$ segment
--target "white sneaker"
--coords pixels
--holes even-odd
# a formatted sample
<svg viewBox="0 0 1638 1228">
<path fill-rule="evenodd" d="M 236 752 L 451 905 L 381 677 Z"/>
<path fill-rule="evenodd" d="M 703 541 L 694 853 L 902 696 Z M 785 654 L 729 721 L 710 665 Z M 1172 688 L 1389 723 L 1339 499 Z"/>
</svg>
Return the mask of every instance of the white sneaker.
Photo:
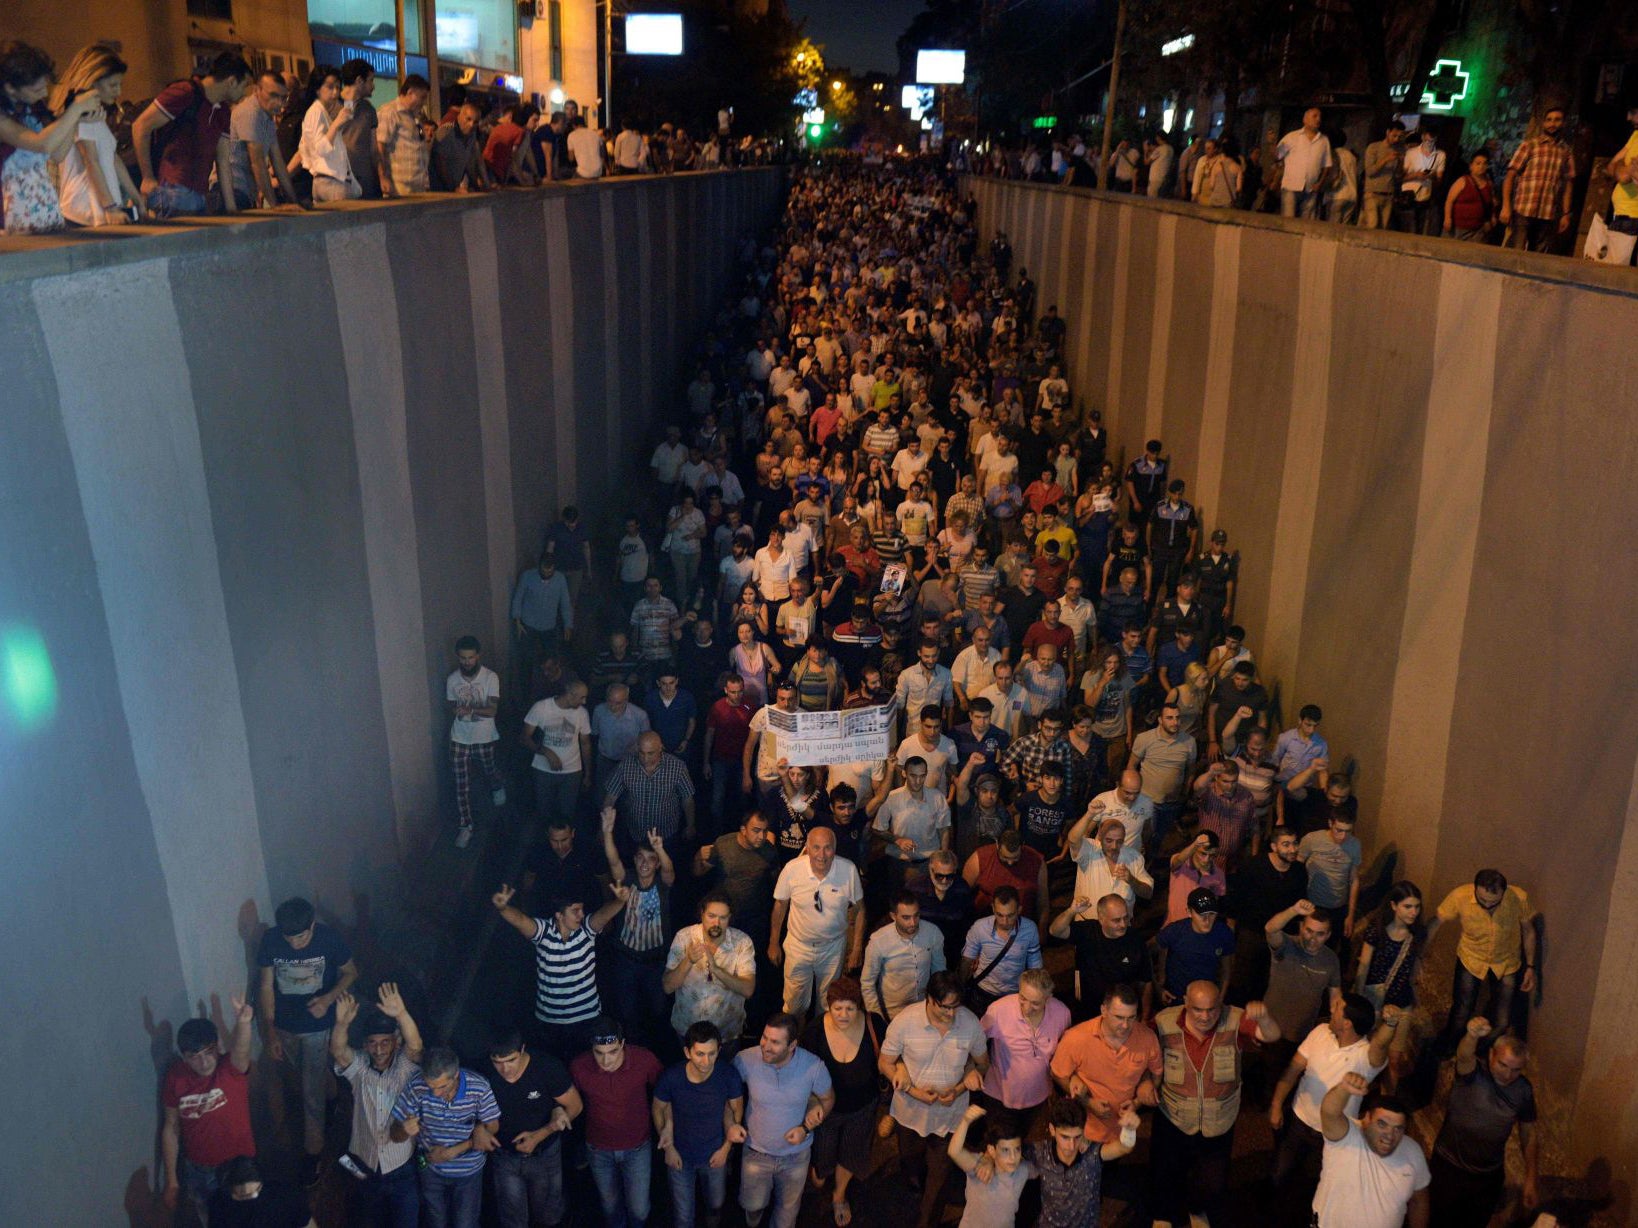
<svg viewBox="0 0 1638 1228">
<path fill-rule="evenodd" d="M 461 849 L 467 848 L 472 838 L 473 832 L 473 827 L 461 827 L 454 842 L 456 848 Z"/>
<path fill-rule="evenodd" d="M 507 800 L 507 793 L 503 786 L 492 791 L 492 803 L 496 808 L 505 807 Z"/>
</svg>

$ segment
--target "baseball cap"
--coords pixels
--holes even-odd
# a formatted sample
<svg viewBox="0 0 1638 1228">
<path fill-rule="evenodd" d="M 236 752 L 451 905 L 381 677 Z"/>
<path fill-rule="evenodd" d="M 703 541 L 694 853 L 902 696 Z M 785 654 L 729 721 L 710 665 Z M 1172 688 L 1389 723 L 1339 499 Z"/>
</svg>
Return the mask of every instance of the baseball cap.
<svg viewBox="0 0 1638 1228">
<path fill-rule="evenodd" d="M 975 790 L 993 786 L 999 790 L 1001 786 L 1001 780 L 999 776 L 993 773 L 987 772 L 977 778 L 974 785 Z"/>
<path fill-rule="evenodd" d="M 1211 541 L 1227 541 L 1227 532 L 1222 529 L 1217 529 L 1212 532 L 1211 537 Z"/>
<path fill-rule="evenodd" d="M 1189 893 L 1187 900 L 1187 907 L 1191 912 L 1200 913 L 1218 913 L 1220 905 L 1219 898 L 1214 892 L 1207 888 L 1197 888 Z"/>
</svg>

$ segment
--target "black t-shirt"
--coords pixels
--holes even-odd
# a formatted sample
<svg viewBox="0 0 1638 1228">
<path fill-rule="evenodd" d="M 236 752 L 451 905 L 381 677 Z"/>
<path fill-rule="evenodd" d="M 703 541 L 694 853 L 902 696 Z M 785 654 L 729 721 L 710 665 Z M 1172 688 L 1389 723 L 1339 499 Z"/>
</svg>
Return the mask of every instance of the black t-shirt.
<svg viewBox="0 0 1638 1228">
<path fill-rule="evenodd" d="M 1115 984 L 1125 983 L 1140 987 L 1151 980 L 1151 970 L 1145 945 L 1135 930 L 1129 928 L 1119 939 L 1105 937 L 1098 920 L 1079 920 L 1071 924 L 1070 940 L 1074 946 L 1076 967 L 1080 977 L 1080 998 L 1084 1007 L 1096 1013 L 1108 988 Z"/>
<path fill-rule="evenodd" d="M 1062 832 L 1070 820 L 1072 809 L 1068 796 L 1062 792 L 1056 801 L 1050 802 L 1044 799 L 1038 791 L 1024 793 L 1018 804 L 1021 834 L 1024 844 L 1049 858 L 1057 855 L 1060 850 Z"/>
<path fill-rule="evenodd" d="M 1241 706 L 1249 707 L 1253 714 L 1241 722 L 1236 732 L 1237 740 L 1243 742 L 1252 727 L 1256 726 L 1258 716 L 1265 712 L 1269 703 L 1268 693 L 1260 683 L 1253 681 L 1243 690 L 1237 690 L 1231 677 L 1222 679 L 1215 688 L 1212 702 L 1218 705 L 1217 730 L 1219 735 Z"/>
<path fill-rule="evenodd" d="M 755 927 L 764 926 L 771 912 L 773 888 L 780 864 L 779 854 L 772 844 L 763 844 L 748 850 L 740 845 L 737 832 L 725 834 L 716 840 L 714 862 L 718 874 L 710 886 L 729 896 L 734 926 L 748 933 L 756 932 Z"/>
<path fill-rule="evenodd" d="M 1306 873 L 1299 863 L 1282 873 L 1275 870 L 1268 854 L 1260 854 L 1229 880 L 1225 909 L 1243 931 L 1259 935 L 1270 918 L 1292 906 L 1306 895 Z"/>
<path fill-rule="evenodd" d="M 487 1077 L 501 1111 L 498 1138 L 505 1150 L 512 1150 L 511 1141 L 521 1132 L 539 1130 L 548 1124 L 559 1097 L 567 1093 L 572 1085 L 566 1067 L 556 1058 L 542 1052 L 531 1052 L 524 1072 L 515 1083 L 510 1083 L 497 1072 L 490 1071 Z M 546 1139 L 542 1147 L 547 1148 L 557 1145 L 561 1135 L 555 1133 Z"/>
<path fill-rule="evenodd" d="M 999 596 L 1004 606 L 1002 616 L 1008 627 L 1010 645 L 1021 646 L 1028 628 L 1039 619 L 1048 599 L 1045 593 L 1036 588 L 1027 593 L 1016 587 L 1009 587 L 1002 590 Z"/>
<path fill-rule="evenodd" d="M 304 1228 L 312 1220 L 307 1196 L 303 1190 L 283 1185 L 264 1183 L 257 1197 L 245 1200 L 234 1200 L 229 1189 L 220 1189 L 212 1196 L 209 1207 L 210 1222 L 213 1228 Z"/>
<path fill-rule="evenodd" d="M 600 907 L 604 897 L 593 863 L 583 849 L 577 845 L 566 858 L 559 858 L 547 840 L 540 840 L 531 851 L 528 868 L 536 877 L 528 895 L 531 905 L 544 907 L 555 897 L 571 897 L 584 905 L 588 914 Z"/>
</svg>

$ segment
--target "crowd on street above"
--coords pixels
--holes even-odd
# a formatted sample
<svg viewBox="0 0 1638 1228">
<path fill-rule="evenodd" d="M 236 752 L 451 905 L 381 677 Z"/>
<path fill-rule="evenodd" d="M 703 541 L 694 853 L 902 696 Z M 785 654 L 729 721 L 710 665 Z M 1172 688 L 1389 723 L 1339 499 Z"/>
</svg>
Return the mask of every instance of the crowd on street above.
<svg viewBox="0 0 1638 1228">
<path fill-rule="evenodd" d="M 1241 574 L 1270 564 L 1234 550 L 1230 526 L 1203 522 L 1158 438 L 1127 461 L 1065 362 L 1070 327 L 1000 240 L 981 245 L 974 202 L 927 168 L 867 169 L 845 162 L 796 176 L 776 235 L 742 240 L 736 279 L 662 434 L 635 456 L 650 477 L 616 540 L 566 506 L 512 593 L 513 645 L 499 672 L 474 636 L 455 642 L 446 686 L 456 855 L 471 856 L 521 815 L 537 836 L 521 881 L 486 884 L 506 960 L 533 962 L 532 996 L 479 1053 L 430 1046 L 394 984 L 373 991 L 342 935 L 293 898 L 262 940 L 260 994 L 238 1006 L 230 1038 L 190 1020 L 164 1085 L 166 1195 L 236 1224 L 256 1170 L 246 1091 L 254 1031 L 300 1099 L 308 1177 L 323 1169 L 330 1079 L 351 1086 L 350 1223 L 476 1227 L 483 1213 L 505 1228 L 575 1222 L 794 1225 L 805 1203 L 836 1225 L 885 1223 L 903 1198 L 919 1226 L 1093 1228 L 1102 1222 L 1223 1225 L 1250 1181 L 1259 1224 L 1357 1228 L 1483 1228 L 1498 1211 L 1540 1228 L 1571 1220 L 1545 1193 L 1526 1033 L 1541 948 L 1516 848 L 1446 884 L 1375 872 L 1348 766 L 1324 734 L 1323 696 L 1281 696 L 1236 608 Z M 1447 926 L 1458 938 L 1448 1006 L 1425 972 L 1431 942 Z M 841 727 L 842 712 L 871 732 L 815 750 L 807 726 Z M 596 1201 L 565 1203 L 585 1169 Z"/>
<path fill-rule="evenodd" d="M 305 81 L 271 69 L 256 71 L 239 53 L 221 52 L 200 74 L 170 83 L 136 115 L 124 144 L 113 125 L 128 67 L 115 50 L 100 43 L 82 48 L 59 77 L 50 56 L 24 42 L 0 44 L 0 229 L 9 234 L 34 234 L 260 208 L 302 208 L 329 201 L 390 198 L 432 192 L 467 193 L 618 175 L 716 169 L 770 160 L 771 146 L 748 135 L 734 139 L 732 110 L 719 110 L 714 130 L 699 141 L 667 121 L 645 135 L 628 120 L 615 132 L 600 132 L 572 98 L 548 115 L 530 102 L 493 101 L 460 85 L 444 91 L 442 116 L 429 115 L 430 83 L 418 74 L 405 77 L 392 100 L 375 107 L 376 73 L 365 58 L 316 67 Z"/>
<path fill-rule="evenodd" d="M 1546 108 L 1534 129 L 1507 152 L 1495 138 L 1465 152 L 1440 145 L 1440 132 L 1430 124 L 1408 131 L 1401 119 L 1390 120 L 1377 137 L 1356 153 L 1340 129 L 1324 127 L 1325 114 L 1317 106 L 1305 110 L 1300 126 L 1265 145 L 1243 150 L 1231 134 L 1194 135 L 1179 149 L 1172 135 L 1158 130 L 1140 141 L 1116 141 L 1100 174 L 1100 157 L 1080 134 L 1018 149 L 993 148 L 977 164 L 982 173 L 1189 201 L 1211 208 L 1230 208 L 1298 217 L 1545 252 L 1567 253 L 1573 236 L 1576 160 L 1567 136 L 1568 113 L 1561 105 Z M 1638 102 L 1626 112 L 1634 131 L 1601 169 L 1611 191 L 1609 206 L 1600 212 L 1584 254 L 1608 264 L 1631 265 L 1638 236 Z"/>
</svg>

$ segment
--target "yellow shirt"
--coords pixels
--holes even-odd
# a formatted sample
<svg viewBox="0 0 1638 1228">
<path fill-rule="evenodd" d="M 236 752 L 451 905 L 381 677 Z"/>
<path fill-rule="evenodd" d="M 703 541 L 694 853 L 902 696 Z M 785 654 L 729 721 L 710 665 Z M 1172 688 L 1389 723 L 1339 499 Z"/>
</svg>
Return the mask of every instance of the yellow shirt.
<svg viewBox="0 0 1638 1228">
<path fill-rule="evenodd" d="M 1052 529 L 1039 531 L 1035 539 L 1035 549 L 1038 554 L 1044 553 L 1044 543 L 1049 540 L 1059 541 L 1060 547 L 1060 557 L 1067 561 L 1073 558 L 1078 541 L 1075 531 L 1061 524 Z"/>
<path fill-rule="evenodd" d="M 1612 204 L 1615 215 L 1638 218 L 1638 177 L 1632 182 L 1615 184 L 1612 193 Z M 1627 160 L 1630 169 L 1638 169 L 1638 131 L 1635 131 L 1629 138 L 1620 155 Z"/>
<path fill-rule="evenodd" d="M 1443 922 L 1460 920 L 1462 930 L 1457 955 L 1464 967 L 1475 977 L 1482 979 L 1490 972 L 1500 977 L 1516 972 L 1522 967 L 1522 926 L 1535 915 L 1525 892 L 1515 886 L 1510 886 L 1494 910 L 1490 912 L 1478 903 L 1475 888 L 1469 884 L 1453 890 L 1438 907 L 1437 916 Z"/>
</svg>

